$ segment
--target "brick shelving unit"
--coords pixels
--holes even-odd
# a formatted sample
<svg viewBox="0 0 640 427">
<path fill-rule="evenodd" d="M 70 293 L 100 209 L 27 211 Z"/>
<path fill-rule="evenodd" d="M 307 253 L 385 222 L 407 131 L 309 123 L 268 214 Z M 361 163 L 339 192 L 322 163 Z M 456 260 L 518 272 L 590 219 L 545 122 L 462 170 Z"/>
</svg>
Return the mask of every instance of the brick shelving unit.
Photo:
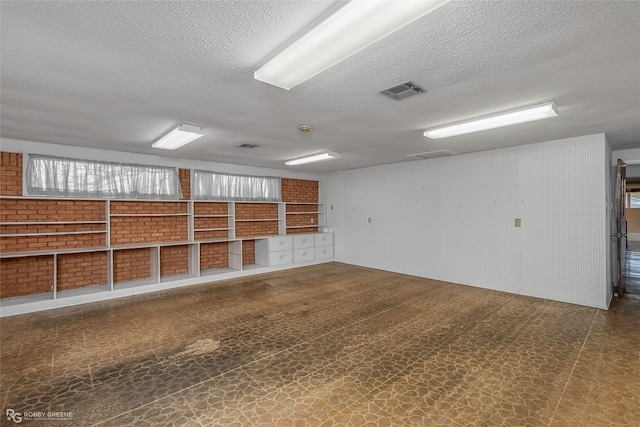
<svg viewBox="0 0 640 427">
<path fill-rule="evenodd" d="M 179 174 L 184 200 L 122 200 L 28 197 L 22 195 L 22 180 L 23 156 L 19 153 L 0 152 L 0 306 L 2 315 L 57 307 L 211 281 L 213 276 L 220 278 L 235 278 L 245 270 L 266 268 L 273 265 L 264 252 L 267 240 L 288 234 L 317 233 L 325 227 L 324 205 L 318 202 L 318 181 L 282 178 L 282 202 L 226 201 L 190 200 L 190 170 L 180 169 Z M 319 263 L 328 260 L 319 256 Z"/>
<path fill-rule="evenodd" d="M 324 204 L 302 202 L 265 202 L 109 200 L 0 196 L 0 298 L 3 303 L 18 304 L 24 301 L 61 298 L 170 282 L 244 270 L 265 266 L 256 263 L 256 241 L 272 236 L 320 232 L 323 228 Z"/>
</svg>

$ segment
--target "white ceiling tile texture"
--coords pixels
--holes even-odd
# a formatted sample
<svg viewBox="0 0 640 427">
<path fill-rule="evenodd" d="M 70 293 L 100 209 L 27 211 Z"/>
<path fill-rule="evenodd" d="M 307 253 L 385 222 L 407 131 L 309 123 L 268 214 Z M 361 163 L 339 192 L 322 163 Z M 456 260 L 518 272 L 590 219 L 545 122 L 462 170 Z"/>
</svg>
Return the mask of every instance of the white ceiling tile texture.
<svg viewBox="0 0 640 427">
<path fill-rule="evenodd" d="M 341 151 L 341 159 L 295 168 L 319 172 L 406 161 L 405 154 L 444 149 L 462 153 L 604 132 L 615 150 L 640 146 L 640 2 L 534 1 L 453 1 L 288 92 L 253 79 L 253 71 L 311 26 L 342 4 L 322 1 L 100 2 L 3 1 L 0 6 L 1 137 L 268 167 L 284 167 L 284 160 L 324 150 Z M 425 128 L 550 100 L 557 101 L 559 118 L 435 141 L 422 137 Z M 206 136 L 172 153 L 151 149 L 152 141 L 182 122 L 201 126 Z M 377 92 L 409 80 L 424 88 L 426 93 L 400 101 L 391 100 Z M 261 145 L 252 151 L 235 148 L 242 142 Z M 296 126 L 311 123 L 313 131 L 302 135 Z"/>
</svg>

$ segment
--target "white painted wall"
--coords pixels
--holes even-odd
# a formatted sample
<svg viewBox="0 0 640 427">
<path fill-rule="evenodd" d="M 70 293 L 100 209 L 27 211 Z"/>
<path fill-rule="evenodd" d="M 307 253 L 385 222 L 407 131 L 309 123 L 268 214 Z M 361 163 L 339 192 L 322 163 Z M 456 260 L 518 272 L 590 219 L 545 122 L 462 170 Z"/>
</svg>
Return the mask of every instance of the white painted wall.
<svg viewBox="0 0 640 427">
<path fill-rule="evenodd" d="M 332 222 L 338 240 L 342 240 L 344 262 L 420 276 L 602 308 L 607 307 L 608 265 L 607 250 L 608 238 L 606 177 L 608 173 L 605 136 L 601 134 L 444 158 L 351 170 L 322 179 L 321 184 L 327 201 L 344 194 L 343 218 L 333 217 Z M 522 228 L 514 228 L 514 218 L 522 218 Z"/>
<path fill-rule="evenodd" d="M 344 253 L 344 220 L 345 191 L 344 184 L 344 172 L 340 171 L 334 173 L 321 175 L 319 182 L 319 198 L 324 203 L 327 214 L 327 226 L 334 229 L 334 260 L 343 262 L 345 258 Z"/>
</svg>

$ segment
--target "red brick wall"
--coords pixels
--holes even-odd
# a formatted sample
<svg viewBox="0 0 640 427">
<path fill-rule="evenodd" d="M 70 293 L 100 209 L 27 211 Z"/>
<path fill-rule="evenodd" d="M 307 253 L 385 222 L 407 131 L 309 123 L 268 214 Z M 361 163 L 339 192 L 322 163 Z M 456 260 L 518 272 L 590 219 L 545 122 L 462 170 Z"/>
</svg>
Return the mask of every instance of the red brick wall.
<svg viewBox="0 0 640 427">
<path fill-rule="evenodd" d="M 282 178 L 282 199 L 284 202 L 297 203 L 318 203 L 319 197 L 319 181 Z M 316 232 L 316 228 L 289 228 L 292 226 L 309 226 L 318 224 L 318 214 L 290 214 L 293 212 L 314 212 L 318 210 L 318 205 L 312 204 L 307 205 L 304 204 L 300 205 L 287 205 L 287 213 L 290 213 L 286 216 L 287 234 L 292 234 Z"/>
<path fill-rule="evenodd" d="M 113 252 L 114 261 L 113 264 L 113 277 L 114 283 L 119 282 L 140 279 L 148 278 L 151 276 L 150 269 L 151 263 L 150 252 L 150 248 L 137 248 L 135 249 L 117 250 Z"/>
<path fill-rule="evenodd" d="M 229 267 L 228 242 L 215 242 L 213 243 L 204 243 L 200 245 L 200 271 L 215 268 L 225 268 Z"/>
<path fill-rule="evenodd" d="M 180 182 L 183 195 L 182 200 L 190 200 L 191 197 L 190 192 L 190 169 L 178 169 L 179 177 Z"/>
<path fill-rule="evenodd" d="M 318 204 L 297 204 L 295 205 L 287 205 L 287 214 L 286 218 L 287 230 L 287 234 L 316 232 L 318 229 L 305 227 L 308 226 L 317 226 L 319 218 L 317 213 L 302 213 L 305 212 L 318 212 Z M 293 226 L 303 226 L 306 228 L 288 228 Z"/>
<path fill-rule="evenodd" d="M 194 215 L 228 215 L 228 202 L 194 202 Z"/>
<path fill-rule="evenodd" d="M 228 215 L 229 211 L 228 202 L 194 202 L 194 216 L 203 215 Z M 229 226 L 228 217 L 196 217 L 194 220 L 194 229 L 217 228 L 228 228 Z M 194 240 L 220 239 L 229 238 L 229 230 L 219 230 L 217 231 L 194 231 Z"/>
<path fill-rule="evenodd" d="M 246 240 L 242 242 L 242 261 L 243 265 L 248 265 L 255 264 L 255 240 Z"/>
<path fill-rule="evenodd" d="M 188 216 L 147 216 L 151 214 L 187 214 L 187 203 L 158 201 L 115 201 L 110 202 L 111 222 L 111 246 L 141 243 L 156 243 L 188 240 Z M 0 252 L 12 252 L 71 248 L 102 247 L 106 246 L 106 223 L 92 224 L 60 224 L 0 225 L 0 234 L 52 233 L 86 231 L 100 231 L 99 233 L 66 235 L 0 236 Z M 49 200 L 24 198 L 0 200 L 0 222 L 55 222 L 106 221 L 106 201 L 80 200 Z M 53 256 L 40 256 L 0 260 L 0 298 L 50 292 L 53 285 L 54 269 Z M 107 283 L 107 251 L 93 253 L 59 254 L 57 267 L 58 289 L 62 290 Z M 235 221 L 236 237 L 275 235 L 279 233 L 278 203 L 265 203 L 237 202 L 235 213 L 236 220 L 269 219 L 273 221 Z M 146 278 L 151 276 L 151 248 L 114 250 L 113 271 L 114 283 Z M 0 152 L 0 196 L 22 196 L 22 154 Z M 286 179 L 282 180 L 283 202 L 318 203 L 318 181 Z M 160 248 L 160 275 L 166 275 L 188 272 L 188 245 Z M 201 270 L 229 267 L 229 251 L 227 241 L 201 244 Z M 228 202 L 195 202 L 194 215 L 228 215 Z M 228 217 L 195 217 L 194 228 L 228 228 Z M 311 225 L 319 219 L 317 214 L 287 215 L 288 225 Z M 190 199 L 190 169 L 178 169 L 184 200 Z M 245 241 L 243 245 L 243 264 L 255 264 L 255 241 Z M 195 232 L 195 240 L 229 238 L 228 230 Z M 288 212 L 305 212 L 315 210 L 317 205 L 289 205 Z M 314 231 L 308 228 L 294 229 L 288 233 Z"/>
<path fill-rule="evenodd" d="M 0 222 L 42 222 L 105 221 L 106 206 L 104 201 L 74 200 L 42 200 L 26 199 L 4 199 L 0 201 Z M 102 247 L 106 245 L 106 231 L 100 233 L 86 234 L 25 236 L 0 236 L 0 251 L 9 252 L 29 251 L 68 248 Z M 44 224 L 22 225 L 0 225 L 0 234 L 73 232 L 77 231 L 106 230 L 106 224 Z"/>
<path fill-rule="evenodd" d="M 188 246 L 184 245 L 178 246 L 169 246 L 160 248 L 160 275 L 162 276 L 174 274 L 182 274 L 188 272 Z"/>
<path fill-rule="evenodd" d="M 185 241 L 188 237 L 188 216 L 140 216 L 151 214 L 174 214 L 187 212 L 187 203 L 175 202 L 116 201 L 111 201 L 111 214 L 121 215 L 123 214 L 136 216 L 111 216 L 111 246 L 123 245 L 137 243 L 152 243 L 178 241 Z"/>
<path fill-rule="evenodd" d="M 58 255 L 57 268 L 57 290 L 72 289 L 87 286 L 106 284 L 108 282 L 107 271 L 107 252 L 91 252 L 89 253 L 84 253 L 62 254 Z"/>
<path fill-rule="evenodd" d="M 282 202 L 305 202 L 318 203 L 319 197 L 319 185 L 318 181 L 297 179 L 281 178 Z"/>
<path fill-rule="evenodd" d="M 259 236 L 276 235 L 279 233 L 278 220 L 278 204 L 274 203 L 235 203 L 235 219 L 236 237 L 244 237 Z M 274 221 L 237 221 L 240 220 L 250 220 L 252 219 L 274 219 Z"/>
<path fill-rule="evenodd" d="M 236 237 L 246 237 L 261 236 L 278 235 L 279 233 L 278 221 L 263 221 L 259 222 L 236 222 Z"/>
<path fill-rule="evenodd" d="M 0 259 L 0 298 L 44 293 L 52 291 L 54 283 L 54 259 L 53 255 L 48 255 L 44 256 Z"/>
<path fill-rule="evenodd" d="M 22 196 L 22 154 L 16 153 L 0 152 L 0 195 L 9 196 Z"/>
</svg>

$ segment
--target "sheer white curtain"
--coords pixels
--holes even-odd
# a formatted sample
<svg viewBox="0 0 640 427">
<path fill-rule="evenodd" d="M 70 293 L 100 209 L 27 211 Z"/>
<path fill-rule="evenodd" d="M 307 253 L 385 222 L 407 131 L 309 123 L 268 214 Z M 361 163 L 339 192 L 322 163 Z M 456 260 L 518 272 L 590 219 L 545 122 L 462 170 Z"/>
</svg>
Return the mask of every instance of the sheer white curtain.
<svg viewBox="0 0 640 427">
<path fill-rule="evenodd" d="M 192 186 L 192 197 L 195 199 L 213 199 L 247 201 L 271 201 L 276 202 L 281 201 L 281 191 L 280 178 L 276 177 L 267 177 L 236 175 L 200 170 L 194 170 Z"/>
<path fill-rule="evenodd" d="M 163 199 L 174 200 L 181 199 L 182 193 L 177 168 L 72 159 L 38 155 L 29 155 L 25 177 L 27 194 L 66 197 L 108 198 L 147 199 Z"/>
</svg>

